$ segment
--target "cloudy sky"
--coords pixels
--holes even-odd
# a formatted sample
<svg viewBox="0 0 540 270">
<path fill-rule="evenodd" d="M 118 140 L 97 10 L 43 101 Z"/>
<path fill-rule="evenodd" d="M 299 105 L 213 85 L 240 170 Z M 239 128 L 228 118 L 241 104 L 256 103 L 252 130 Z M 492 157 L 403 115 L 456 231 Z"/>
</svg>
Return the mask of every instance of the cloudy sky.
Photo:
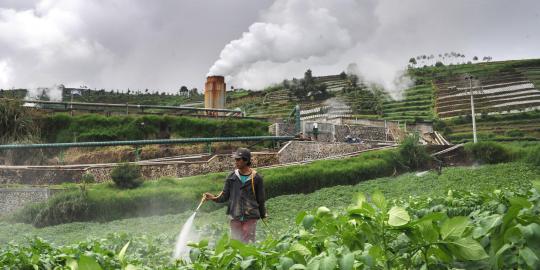
<svg viewBox="0 0 540 270">
<path fill-rule="evenodd" d="M 540 58 L 540 0 L 410 0 L 406 1 L 390 0 L 175 0 L 0 0 L 0 88 L 50 86 L 60 83 L 75 87 L 83 85 L 93 88 L 120 89 L 156 89 L 174 92 L 182 85 L 202 89 L 206 75 L 226 75 L 228 85 L 259 89 L 281 79 L 301 76 L 307 68 L 311 68 L 315 75 L 338 74 L 353 62 L 366 80 L 379 83 L 388 88 L 398 87 L 395 80 L 412 55 L 452 52 L 464 53 L 469 61 L 474 56 L 492 56 L 494 60 L 533 58 Z"/>
</svg>

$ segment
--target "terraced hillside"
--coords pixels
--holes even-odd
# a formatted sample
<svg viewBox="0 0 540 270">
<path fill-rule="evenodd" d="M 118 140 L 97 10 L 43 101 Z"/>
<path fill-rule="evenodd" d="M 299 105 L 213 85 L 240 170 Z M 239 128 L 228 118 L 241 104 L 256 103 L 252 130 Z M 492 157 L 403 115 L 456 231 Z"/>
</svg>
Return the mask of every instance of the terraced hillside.
<svg viewBox="0 0 540 270">
<path fill-rule="evenodd" d="M 384 119 L 393 120 L 402 120 L 411 122 L 418 120 L 429 120 L 433 119 L 432 107 L 433 101 L 433 90 L 430 84 L 421 84 L 404 90 L 403 96 L 403 100 L 397 101 L 388 101 L 383 104 Z"/>
<path fill-rule="evenodd" d="M 415 85 L 403 91 L 401 100 L 393 100 L 385 90 L 373 85 L 360 81 L 352 76 L 343 74 L 318 77 L 314 77 L 314 82 L 325 85 L 330 95 L 326 100 L 314 101 L 301 101 L 280 84 L 268 90 L 258 92 L 254 91 L 232 100 L 228 107 L 242 107 L 249 115 L 263 117 L 288 117 L 294 106 L 299 103 L 303 111 L 310 115 L 325 112 L 345 117 L 397 120 L 411 123 L 416 121 L 441 119 L 447 136 L 456 142 L 472 139 L 470 120 L 470 100 L 469 87 L 473 85 L 479 137 L 500 140 L 530 140 L 539 138 L 540 120 L 537 114 L 520 116 L 523 112 L 539 110 L 540 106 L 540 59 L 522 60 L 416 68 L 408 69 L 408 74 Z M 329 106 L 334 107 L 334 110 L 325 110 Z M 473 76 L 472 80 L 467 79 L 468 74 Z"/>
<path fill-rule="evenodd" d="M 436 100 L 434 108 L 437 116 L 445 121 L 448 126 L 447 136 L 455 142 L 472 140 L 472 136 L 470 100 L 470 91 L 471 85 L 473 90 L 478 135 L 480 139 L 509 140 L 531 140 L 540 138 L 540 114 L 536 113 L 540 107 L 540 60 L 524 60 L 522 61 L 509 61 L 447 67 L 446 70 L 440 70 L 434 73 L 433 84 L 436 90 Z M 468 75 L 472 75 L 472 79 L 468 79 Z"/>
<path fill-rule="evenodd" d="M 472 85 L 474 97 L 475 107 L 478 113 L 505 113 L 537 108 L 540 106 L 540 91 L 535 86 L 532 81 L 527 78 L 523 72 L 520 72 L 515 69 L 506 69 L 503 71 L 496 71 L 486 74 L 480 74 L 470 80 L 466 79 L 466 73 L 458 73 L 450 78 L 438 79 L 434 82 L 437 89 L 437 100 L 435 108 L 439 117 L 444 118 L 470 114 L 470 90 Z"/>
<path fill-rule="evenodd" d="M 496 115 L 482 115 L 476 119 L 477 133 L 479 140 L 495 140 L 504 141 L 527 140 L 538 140 L 540 137 L 540 113 L 532 111 L 523 113 Z M 456 143 L 470 141 L 472 140 L 472 121 L 470 116 L 466 117 L 459 117 L 444 121 L 448 126 L 445 134 L 447 138 Z"/>
<path fill-rule="evenodd" d="M 302 109 L 309 109 L 321 106 L 322 102 L 310 101 L 300 101 L 289 91 L 285 89 L 274 89 L 270 91 L 248 92 L 246 91 L 247 94 L 229 98 L 230 102 L 226 104 L 227 108 L 241 108 L 248 116 L 266 118 L 281 118 L 289 116 L 296 105 L 299 103 Z"/>
<path fill-rule="evenodd" d="M 350 85 L 351 83 L 350 79 L 348 78 L 346 74 L 342 74 L 338 75 L 334 75 L 326 76 L 315 77 L 315 81 L 318 83 L 324 84 L 327 88 L 328 91 L 332 92 L 336 92 L 341 91 L 346 87 Z"/>
</svg>

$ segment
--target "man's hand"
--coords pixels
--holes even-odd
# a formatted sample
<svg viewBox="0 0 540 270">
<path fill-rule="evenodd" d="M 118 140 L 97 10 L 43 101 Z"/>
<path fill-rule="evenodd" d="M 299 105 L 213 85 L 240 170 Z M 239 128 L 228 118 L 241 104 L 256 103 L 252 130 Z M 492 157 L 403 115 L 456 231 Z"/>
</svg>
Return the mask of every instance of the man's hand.
<svg viewBox="0 0 540 270">
<path fill-rule="evenodd" d="M 203 195 L 206 201 L 207 200 L 215 201 L 217 198 L 216 196 L 212 194 L 207 192 L 208 193 L 204 193 L 204 195 Z"/>
</svg>

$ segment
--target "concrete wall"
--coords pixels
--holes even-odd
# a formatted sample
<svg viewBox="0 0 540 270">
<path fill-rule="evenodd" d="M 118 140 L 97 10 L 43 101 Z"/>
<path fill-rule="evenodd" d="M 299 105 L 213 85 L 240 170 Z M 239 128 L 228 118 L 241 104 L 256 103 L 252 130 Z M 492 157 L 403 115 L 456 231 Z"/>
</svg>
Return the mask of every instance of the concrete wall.
<svg viewBox="0 0 540 270">
<path fill-rule="evenodd" d="M 163 177 L 184 177 L 209 173 L 228 171 L 234 169 L 234 159 L 229 155 L 215 155 L 207 161 L 168 163 L 170 164 L 147 164 L 141 165 L 141 171 L 145 179 L 157 179 Z M 273 165 L 278 163 L 277 153 L 258 153 L 254 152 L 252 155 L 252 166 L 257 167 Z M 110 180 L 110 174 L 114 166 L 110 166 L 106 167 L 98 167 L 90 168 L 86 171 L 94 175 L 96 182 L 102 182 Z"/>
<path fill-rule="evenodd" d="M 79 181 L 84 172 L 84 168 L 68 168 L 60 166 L 24 167 L 26 166 L 5 166 L 0 168 L 0 184 L 13 184 L 36 185 L 46 185 L 64 183 L 74 183 Z"/>
<path fill-rule="evenodd" d="M 0 188 L 0 216 L 11 213 L 21 208 L 27 204 L 32 203 L 44 201 L 51 197 L 55 193 L 62 190 L 53 190 L 46 188 L 31 187 L 29 188 Z"/>
<path fill-rule="evenodd" d="M 335 156 L 352 153 L 370 148 L 370 146 L 365 144 L 332 143 L 325 143 L 310 141 L 292 141 L 279 151 L 278 155 L 280 163 L 285 163 L 306 161 L 313 160 Z"/>
<path fill-rule="evenodd" d="M 48 185 L 65 183 L 67 182 L 78 183 L 85 172 L 91 173 L 97 182 L 104 182 L 110 180 L 110 174 L 112 170 L 116 165 L 111 163 L 110 165 L 77 167 L 69 166 L 52 166 L 32 167 L 10 166 L 0 166 L 0 184 Z M 274 165 L 282 163 L 312 160 L 350 153 L 366 149 L 370 146 L 366 145 L 341 143 L 330 143 L 310 141 L 291 141 L 278 152 L 252 152 L 252 162 L 254 167 L 260 167 Z M 144 163 L 141 164 L 141 170 L 145 179 L 157 179 L 163 177 L 183 177 L 203 174 L 217 172 L 229 171 L 234 169 L 234 161 L 230 155 L 216 155 L 209 159 L 201 161 L 180 161 L 164 163 L 156 163 L 152 164 Z"/>
<path fill-rule="evenodd" d="M 88 166 L 76 168 L 65 166 L 48 166 L 36 167 L 8 166 L 0 167 L 0 184 L 48 185 L 66 183 L 78 183 L 85 172 L 93 174 L 96 182 L 110 181 L 110 174 L 112 170 L 117 165 L 111 164 L 112 165 L 94 166 L 96 167 Z M 149 179 L 156 179 L 167 176 L 174 177 L 183 177 L 209 173 L 226 171 L 234 169 L 234 159 L 229 155 L 216 155 L 205 161 L 177 162 L 173 162 L 154 164 L 141 164 L 141 171 L 144 178 Z M 267 166 L 277 164 L 279 161 L 276 153 L 252 152 L 252 163 L 254 167 Z"/>
<path fill-rule="evenodd" d="M 380 141 L 393 140 L 391 136 L 386 136 L 386 131 L 384 127 L 379 127 L 357 126 L 352 126 L 340 125 L 335 127 L 335 132 L 336 140 L 340 142 L 346 142 L 346 136 L 348 135 L 359 138 L 362 140 L 373 140 Z"/>
</svg>

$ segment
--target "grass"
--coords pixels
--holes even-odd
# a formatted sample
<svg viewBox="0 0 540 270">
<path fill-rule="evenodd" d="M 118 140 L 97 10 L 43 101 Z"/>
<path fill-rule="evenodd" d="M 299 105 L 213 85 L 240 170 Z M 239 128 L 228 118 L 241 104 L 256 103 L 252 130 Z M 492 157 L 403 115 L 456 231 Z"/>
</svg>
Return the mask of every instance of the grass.
<svg viewBox="0 0 540 270">
<path fill-rule="evenodd" d="M 219 120 L 177 116 L 107 116 L 92 114 L 79 115 L 72 117 L 66 114 L 57 114 L 50 116 L 44 116 L 39 120 L 41 128 L 42 139 L 47 142 L 97 141 L 120 140 L 130 140 L 153 139 L 158 138 L 158 134 L 163 130 L 169 129 L 171 137 L 189 138 L 192 137 L 217 137 L 240 136 L 254 136 L 267 135 L 269 123 L 262 121 L 239 119 L 233 119 Z"/>
<path fill-rule="evenodd" d="M 107 221 L 130 217 L 172 214 L 181 212 L 194 208 L 204 191 L 218 193 L 222 188 L 227 173 L 215 173 L 208 175 L 189 177 L 178 180 L 169 178 L 165 178 L 157 181 L 147 181 L 139 188 L 127 190 L 122 190 L 114 187 L 111 183 L 97 184 L 87 186 L 84 192 L 74 189 L 57 195 L 46 202 L 30 205 L 13 215 L 12 220 L 20 222 L 31 223 L 37 226 L 47 226 L 76 221 Z M 321 188 L 339 185 L 354 184 L 364 180 L 391 175 L 400 169 L 396 156 L 396 152 L 391 150 L 381 150 L 363 154 L 357 157 L 339 160 L 327 160 L 317 161 L 309 164 L 261 170 L 267 189 L 266 196 L 270 198 L 282 195 L 296 193 L 309 193 Z"/>
<path fill-rule="evenodd" d="M 404 198 L 411 196 L 429 197 L 445 195 L 449 189 L 477 192 L 488 192 L 496 189 L 515 188 L 521 187 L 530 188 L 532 184 L 540 186 L 540 168 L 523 163 L 505 163 L 475 167 L 466 167 L 444 168 L 442 175 L 430 172 L 420 177 L 413 173 L 409 173 L 396 177 L 387 177 L 365 181 L 352 186 L 338 186 L 322 189 L 309 194 L 296 194 L 279 196 L 268 200 L 267 206 L 270 217 L 268 221 L 268 228 L 261 224 L 258 227 L 258 239 L 269 233 L 283 234 L 293 225 L 297 213 L 306 210 L 310 210 L 323 205 L 335 210 L 343 210 L 354 201 L 355 196 L 359 191 L 370 195 L 376 190 L 381 190 L 388 200 Z M 145 235 L 152 238 L 158 237 L 172 241 L 191 212 L 181 214 L 152 217 L 123 219 L 105 223 L 87 222 L 77 222 L 38 229 L 26 224 L 0 224 L 0 244 L 4 244 L 10 241 L 19 242 L 24 242 L 27 237 L 38 236 L 58 244 L 69 244 L 78 242 L 89 238 L 104 238 L 110 233 L 125 233 L 133 235 Z M 197 216 L 195 223 L 197 227 L 219 232 L 227 229 L 227 221 L 224 208 L 211 211 L 204 211 Z M 207 205 L 203 206 L 213 208 Z"/>
</svg>

